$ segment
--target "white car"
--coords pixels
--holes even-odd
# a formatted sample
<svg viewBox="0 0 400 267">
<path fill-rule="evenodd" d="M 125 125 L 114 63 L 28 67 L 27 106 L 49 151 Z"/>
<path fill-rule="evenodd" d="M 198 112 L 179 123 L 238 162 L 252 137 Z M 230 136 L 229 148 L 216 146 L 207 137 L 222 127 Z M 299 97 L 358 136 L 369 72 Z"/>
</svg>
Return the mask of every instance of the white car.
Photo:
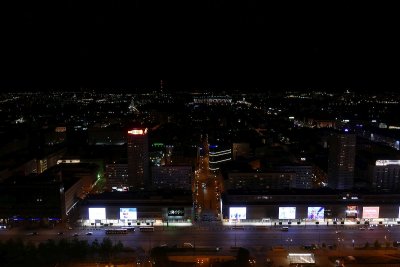
<svg viewBox="0 0 400 267">
<path fill-rule="evenodd" d="M 194 246 L 190 243 L 183 243 L 183 248 L 194 248 Z"/>
</svg>

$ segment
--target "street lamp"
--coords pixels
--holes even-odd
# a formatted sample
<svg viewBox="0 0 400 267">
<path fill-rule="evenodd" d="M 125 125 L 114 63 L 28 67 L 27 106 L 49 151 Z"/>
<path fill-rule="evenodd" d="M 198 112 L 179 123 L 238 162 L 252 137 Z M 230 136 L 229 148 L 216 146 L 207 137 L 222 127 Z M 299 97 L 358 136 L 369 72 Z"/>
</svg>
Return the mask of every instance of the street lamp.
<svg viewBox="0 0 400 267">
<path fill-rule="evenodd" d="M 321 230 L 317 229 L 318 233 L 318 246 L 320 243 L 320 231 Z"/>
<path fill-rule="evenodd" d="M 288 238 L 286 241 L 288 242 L 288 249 L 290 252 L 291 245 L 293 241 L 293 239 L 292 238 Z"/>
<path fill-rule="evenodd" d="M 385 242 L 384 247 L 385 245 L 385 250 L 386 250 L 388 246 L 387 245 L 387 236 L 386 235 L 384 236 Z"/>
<path fill-rule="evenodd" d="M 236 249 L 236 236 L 237 226 L 236 228 L 237 219 L 235 219 L 235 223 L 234 232 L 235 233 L 234 235 L 234 239 L 235 245 L 234 246 Z"/>
</svg>

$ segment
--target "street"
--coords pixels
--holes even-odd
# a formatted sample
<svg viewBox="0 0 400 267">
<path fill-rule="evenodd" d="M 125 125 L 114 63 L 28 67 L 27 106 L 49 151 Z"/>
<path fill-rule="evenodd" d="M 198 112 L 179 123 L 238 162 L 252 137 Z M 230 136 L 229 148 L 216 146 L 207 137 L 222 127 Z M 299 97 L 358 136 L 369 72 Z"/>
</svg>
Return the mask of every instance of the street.
<svg viewBox="0 0 400 267">
<path fill-rule="evenodd" d="M 241 246 L 251 250 L 255 248 L 258 251 L 263 250 L 267 250 L 274 246 L 283 246 L 289 250 L 295 250 L 303 246 L 308 246 L 312 244 L 320 245 L 336 245 L 338 249 L 342 248 L 359 247 L 364 246 L 367 241 L 372 245 L 376 240 L 383 245 L 387 242 L 391 244 L 395 241 L 400 241 L 400 226 L 387 227 L 381 226 L 374 227 L 374 230 L 360 230 L 361 226 L 327 226 L 323 225 L 317 226 L 291 226 L 287 232 L 281 231 L 281 227 L 268 226 L 264 227 L 246 226 L 242 229 L 235 230 L 230 227 L 215 223 L 210 222 L 190 227 L 177 227 L 155 227 L 155 232 L 141 232 L 137 230 L 128 234 L 110 235 L 106 235 L 104 230 L 90 230 L 94 234 L 90 235 L 86 235 L 89 230 L 70 230 L 62 235 L 58 235 L 56 230 L 52 229 L 35 230 L 38 235 L 30 235 L 31 231 L 19 229 L 0 230 L 0 240 L 4 241 L 11 238 L 20 238 L 25 241 L 30 241 L 36 244 L 52 239 L 56 240 L 77 238 L 87 240 L 91 242 L 96 239 L 100 241 L 105 237 L 109 238 L 114 242 L 121 241 L 124 245 L 146 253 L 153 247 L 165 244 L 179 246 L 186 242 L 192 243 L 196 246 L 209 246 L 222 247 L 222 249 L 228 249 L 235 245 L 236 239 L 236 246 Z M 75 232 L 79 235 L 74 237 Z"/>
</svg>

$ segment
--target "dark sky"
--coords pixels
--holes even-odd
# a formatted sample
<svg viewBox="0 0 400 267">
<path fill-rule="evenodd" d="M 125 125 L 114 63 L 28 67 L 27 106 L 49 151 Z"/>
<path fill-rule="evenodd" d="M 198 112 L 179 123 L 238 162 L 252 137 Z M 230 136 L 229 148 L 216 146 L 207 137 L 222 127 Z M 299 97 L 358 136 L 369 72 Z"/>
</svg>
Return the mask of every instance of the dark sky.
<svg viewBox="0 0 400 267">
<path fill-rule="evenodd" d="M 43 4 L 32 1 L 28 4 L 17 3 L 12 7 L 2 8 L 2 41 L 0 85 L 4 87 L 128 87 L 135 86 L 146 87 L 157 86 L 160 79 L 166 79 L 170 87 L 290 87 L 301 88 L 314 87 L 399 88 L 398 72 L 399 48 L 398 36 L 400 23 L 394 7 L 350 5 L 345 2 L 330 6 L 310 4 L 306 6 L 287 3 L 281 6 L 263 6 L 264 1 L 188 1 L 172 4 L 160 4 L 150 0 L 137 1 L 121 1 L 65 1 Z"/>
</svg>

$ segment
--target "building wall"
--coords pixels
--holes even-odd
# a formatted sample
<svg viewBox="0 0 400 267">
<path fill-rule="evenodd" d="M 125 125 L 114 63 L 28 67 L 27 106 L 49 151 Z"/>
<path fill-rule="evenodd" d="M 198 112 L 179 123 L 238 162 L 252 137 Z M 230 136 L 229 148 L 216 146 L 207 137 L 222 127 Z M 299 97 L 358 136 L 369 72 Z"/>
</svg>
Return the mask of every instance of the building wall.
<svg viewBox="0 0 400 267">
<path fill-rule="evenodd" d="M 33 183 L 29 182 L 25 182 L 14 184 L 4 184 L 0 185 L 0 218 L 9 218 L 15 216 L 25 219 L 32 218 L 56 218 L 63 219 L 65 215 L 64 209 L 62 185 L 60 182 L 48 183 L 50 182 L 38 183 Z"/>
<path fill-rule="evenodd" d="M 37 173 L 42 173 L 48 169 L 49 169 L 52 167 L 57 165 L 57 161 L 61 160 L 62 158 L 65 154 L 67 150 L 66 148 L 63 148 L 42 158 L 38 159 L 37 162 L 38 166 L 37 167 Z"/>
<path fill-rule="evenodd" d="M 156 166 L 152 167 L 152 184 L 154 188 L 160 189 L 165 188 L 174 189 L 178 189 L 191 190 L 192 186 L 192 182 L 193 172 L 191 166 L 182 166 L 170 165 L 168 166 Z"/>
<path fill-rule="evenodd" d="M 191 206 L 188 206 L 176 204 L 167 204 L 166 206 L 161 203 L 154 203 L 153 205 L 133 204 L 122 204 L 112 205 L 105 203 L 102 205 L 85 205 L 81 206 L 80 211 L 81 216 L 83 220 L 89 220 L 89 208 L 101 207 L 106 209 L 106 214 L 107 220 L 120 220 L 120 208 L 137 208 L 137 221 L 149 219 L 164 220 L 188 220 L 188 219 L 192 220 L 193 210 Z M 168 216 L 168 208 L 177 208 L 175 207 L 183 208 L 184 212 L 184 216 Z"/>
<path fill-rule="evenodd" d="M 64 203 L 65 209 L 65 213 L 68 213 L 69 211 L 74 205 L 78 200 L 78 198 L 83 198 L 83 189 L 82 191 L 83 185 L 83 180 L 81 179 L 77 179 L 76 183 L 75 183 L 69 188 L 64 192 L 65 196 L 65 205 Z"/>
<path fill-rule="evenodd" d="M 250 156 L 251 151 L 249 143 L 233 143 L 232 146 L 232 156 L 235 161 L 238 157 L 245 157 L 245 158 Z"/>
<path fill-rule="evenodd" d="M 274 220 L 279 220 L 279 207 L 296 207 L 295 219 L 292 220 L 300 220 L 308 218 L 308 207 L 322 207 L 326 210 L 329 208 L 331 215 L 325 215 L 324 219 L 335 219 L 339 220 L 346 219 L 352 219 L 346 216 L 347 205 L 326 205 L 322 203 L 320 204 L 314 204 L 302 205 L 296 204 L 290 205 L 286 204 L 278 205 L 262 205 L 258 206 L 246 205 L 234 205 L 224 206 L 223 211 L 223 218 L 228 219 L 229 217 L 229 207 L 246 207 L 247 214 L 246 215 L 246 220 L 261 220 L 264 218 L 268 218 Z M 399 205 L 387 204 L 365 204 L 363 205 L 356 205 L 357 207 L 358 213 L 357 217 L 359 220 L 363 220 L 363 207 L 379 207 L 379 218 L 384 218 L 397 219 L 399 214 Z M 281 219 L 284 221 L 288 221 L 288 219 Z"/>
<path fill-rule="evenodd" d="M 106 164 L 106 169 L 105 173 L 107 188 L 110 190 L 114 187 L 120 188 L 129 186 L 128 185 L 128 164 L 124 164 L 113 163 L 109 164 Z"/>
<path fill-rule="evenodd" d="M 77 178 L 81 180 L 81 190 L 84 195 L 90 192 L 91 191 L 93 186 L 97 179 L 97 176 L 99 172 L 99 166 L 96 164 L 79 163 L 77 164 L 60 164 L 61 169 L 62 171 L 63 179 Z"/>
<path fill-rule="evenodd" d="M 123 130 L 122 129 L 102 128 L 97 127 L 93 127 L 88 129 L 88 141 L 90 145 L 121 145 L 125 143 L 126 143 L 126 136 Z"/>
<path fill-rule="evenodd" d="M 393 192 L 396 191 L 400 191 L 400 165 L 387 165 L 385 166 L 374 166 L 370 169 L 372 169 L 371 180 L 370 180 L 372 188 L 378 191 L 389 191 Z"/>
<path fill-rule="evenodd" d="M 295 173 L 295 175 L 293 179 L 291 184 L 291 188 L 306 189 L 311 189 L 313 184 L 312 180 L 313 176 L 313 168 L 310 164 L 309 166 L 305 165 L 287 165 L 285 166 L 279 166 L 277 169 L 284 172 L 288 172 Z"/>
<path fill-rule="evenodd" d="M 329 158 L 328 167 L 328 186 L 333 189 L 352 189 L 354 181 L 355 150 L 356 142 L 356 134 L 336 134 L 330 138 Z"/>
<path fill-rule="evenodd" d="M 269 218 L 275 220 L 279 219 L 279 207 L 296 207 L 296 215 L 295 219 L 304 219 L 308 217 L 308 207 L 323 207 L 325 212 L 325 219 L 354 219 L 346 215 L 346 211 L 349 206 L 355 206 L 357 211 L 357 218 L 361 220 L 364 215 L 364 208 L 379 207 L 379 218 L 386 218 L 398 220 L 399 216 L 400 200 L 400 195 L 366 195 L 362 196 L 347 194 L 337 195 L 239 195 L 231 196 L 223 200 L 223 207 L 222 212 L 225 219 L 229 219 L 229 211 L 230 207 L 246 207 L 247 214 L 246 220 L 260 220 L 264 218 Z"/>
<path fill-rule="evenodd" d="M 228 173 L 227 189 L 248 189 L 252 190 L 271 189 L 281 189 L 290 188 L 293 180 L 295 176 L 295 173 L 279 172 L 272 172 L 268 173 Z"/>
</svg>

